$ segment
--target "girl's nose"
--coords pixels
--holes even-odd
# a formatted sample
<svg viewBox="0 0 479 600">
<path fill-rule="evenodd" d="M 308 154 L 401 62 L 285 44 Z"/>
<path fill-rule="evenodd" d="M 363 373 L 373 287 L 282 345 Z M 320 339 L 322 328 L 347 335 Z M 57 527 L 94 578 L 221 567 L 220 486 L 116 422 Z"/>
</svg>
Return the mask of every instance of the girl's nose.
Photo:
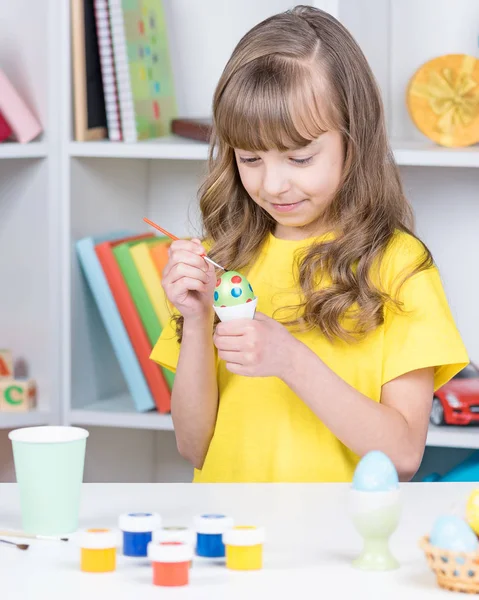
<svg viewBox="0 0 479 600">
<path fill-rule="evenodd" d="M 280 196 L 290 189 L 290 182 L 283 169 L 279 167 L 269 166 L 264 168 L 263 189 L 266 195 L 275 198 Z"/>
</svg>

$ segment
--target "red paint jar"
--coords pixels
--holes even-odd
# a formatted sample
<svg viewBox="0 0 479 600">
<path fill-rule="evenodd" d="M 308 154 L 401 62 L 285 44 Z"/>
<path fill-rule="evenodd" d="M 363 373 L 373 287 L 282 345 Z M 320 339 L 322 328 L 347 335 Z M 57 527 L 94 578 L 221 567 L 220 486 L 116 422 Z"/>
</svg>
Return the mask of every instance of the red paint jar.
<svg viewBox="0 0 479 600">
<path fill-rule="evenodd" d="M 162 542 L 160 543 L 150 542 L 148 546 L 148 556 L 152 562 L 153 568 L 153 584 L 156 586 L 168 586 L 168 587 L 189 585 L 189 575 L 190 563 L 193 557 L 193 549 L 191 545 L 179 542 Z"/>
</svg>

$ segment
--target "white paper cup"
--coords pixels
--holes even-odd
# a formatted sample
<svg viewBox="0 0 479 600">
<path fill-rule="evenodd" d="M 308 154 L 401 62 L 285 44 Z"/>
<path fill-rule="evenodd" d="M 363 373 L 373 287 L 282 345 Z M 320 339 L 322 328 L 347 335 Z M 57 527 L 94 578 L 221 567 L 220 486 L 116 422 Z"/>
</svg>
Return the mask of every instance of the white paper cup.
<svg viewBox="0 0 479 600">
<path fill-rule="evenodd" d="M 251 302 L 247 302 L 239 305 L 228 307 L 222 307 L 214 306 L 214 310 L 221 321 L 224 322 L 241 319 L 253 319 L 255 315 L 257 303 L 257 296 Z"/>
</svg>

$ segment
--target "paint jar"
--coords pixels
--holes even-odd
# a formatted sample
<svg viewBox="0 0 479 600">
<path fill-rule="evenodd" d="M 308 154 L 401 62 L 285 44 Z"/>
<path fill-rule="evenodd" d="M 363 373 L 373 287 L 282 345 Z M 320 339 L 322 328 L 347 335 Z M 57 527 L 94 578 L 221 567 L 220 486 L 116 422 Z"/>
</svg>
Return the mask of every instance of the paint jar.
<svg viewBox="0 0 479 600">
<path fill-rule="evenodd" d="M 169 587 L 184 586 L 189 583 L 189 574 L 190 564 L 193 557 L 193 549 L 191 545 L 179 542 L 169 541 L 171 542 L 150 542 L 148 545 L 148 556 L 152 563 L 153 567 L 153 584 L 156 586 L 164 586 Z"/>
<path fill-rule="evenodd" d="M 157 543 L 166 542 L 178 542 L 186 544 L 192 547 L 194 552 L 196 538 L 195 533 L 192 529 L 182 526 L 165 526 L 158 529 L 153 532 L 152 541 Z M 192 560 L 189 566 L 193 566 Z"/>
<path fill-rule="evenodd" d="M 225 549 L 222 537 L 225 532 L 233 527 L 233 519 L 224 515 L 218 514 L 205 514 L 195 518 L 195 530 L 197 535 L 196 552 L 198 556 L 210 558 L 219 558 L 225 556 Z"/>
<path fill-rule="evenodd" d="M 161 516 L 155 513 L 126 513 L 119 516 L 119 527 L 123 534 L 123 555 L 133 557 L 147 557 L 147 548 L 152 539 L 152 532 L 161 526 Z"/>
<path fill-rule="evenodd" d="M 247 526 L 237 526 L 223 533 L 223 540 L 226 550 L 226 567 L 233 570 L 258 570 L 262 568 L 263 558 L 263 547 L 265 536 L 265 531 L 263 527 Z"/>
<path fill-rule="evenodd" d="M 153 532 L 152 541 L 157 543 L 164 542 L 179 542 L 187 544 L 194 547 L 196 539 L 195 532 L 190 528 L 183 526 L 163 526 Z"/>
<path fill-rule="evenodd" d="M 81 557 L 80 566 L 81 570 L 85 572 L 98 573 L 115 571 L 116 567 L 116 550 L 117 536 L 115 532 L 110 529 L 88 529 L 83 531 L 78 532 L 77 541 L 81 551 Z"/>
</svg>

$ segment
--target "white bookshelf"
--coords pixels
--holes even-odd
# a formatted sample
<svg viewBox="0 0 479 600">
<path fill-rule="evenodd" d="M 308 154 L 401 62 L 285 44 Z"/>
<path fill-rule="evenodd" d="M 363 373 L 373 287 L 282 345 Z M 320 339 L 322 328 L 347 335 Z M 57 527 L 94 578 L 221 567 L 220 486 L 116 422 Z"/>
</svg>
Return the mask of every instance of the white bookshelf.
<svg viewBox="0 0 479 600">
<path fill-rule="evenodd" d="M 40 3 L 20 0 L 0 6 L 0 64 L 41 119 L 45 131 L 39 140 L 26 145 L 0 144 L 0 252 L 9 259 L 0 262 L 1 282 L 19 276 L 18 283 L 0 297 L 0 343 L 27 359 L 31 375 L 39 381 L 39 410 L 27 415 L 0 415 L 0 429 L 47 422 L 84 425 L 125 435 L 124 447 L 134 454 L 124 430 L 139 430 L 161 436 L 173 429 L 170 416 L 136 412 L 99 316 L 81 272 L 74 249 L 76 239 L 116 229 L 149 231 L 141 219 L 147 216 L 180 235 L 192 234 L 196 216 L 196 190 L 206 167 L 207 145 L 175 136 L 134 144 L 73 141 L 73 128 L 68 1 L 46 0 Z M 407 82 L 415 70 L 429 58 L 450 52 L 477 54 L 479 6 L 475 0 L 456 0 L 453 14 L 448 0 L 317 0 L 311 2 L 337 15 L 357 38 L 372 66 L 383 93 L 394 155 L 401 168 L 405 189 L 416 211 L 418 230 L 431 249 L 439 265 L 455 317 L 471 356 L 479 360 L 479 321 L 477 314 L 479 237 L 477 230 L 479 223 L 479 146 L 453 150 L 436 146 L 417 131 L 408 116 L 404 101 Z M 171 34 L 171 51 L 180 114 L 191 117 L 209 115 L 212 93 L 224 65 L 239 37 L 260 19 L 294 5 L 288 0 L 245 0 L 241 3 L 210 0 L 195 4 L 189 0 L 164 0 Z M 443 428 L 429 430 L 427 445 L 460 448 L 479 448 L 479 428 Z M 151 462 L 177 461 L 176 447 L 165 454 Z M 146 459 L 139 454 L 130 463 Z M 100 451 L 94 460 L 103 460 Z"/>
</svg>

